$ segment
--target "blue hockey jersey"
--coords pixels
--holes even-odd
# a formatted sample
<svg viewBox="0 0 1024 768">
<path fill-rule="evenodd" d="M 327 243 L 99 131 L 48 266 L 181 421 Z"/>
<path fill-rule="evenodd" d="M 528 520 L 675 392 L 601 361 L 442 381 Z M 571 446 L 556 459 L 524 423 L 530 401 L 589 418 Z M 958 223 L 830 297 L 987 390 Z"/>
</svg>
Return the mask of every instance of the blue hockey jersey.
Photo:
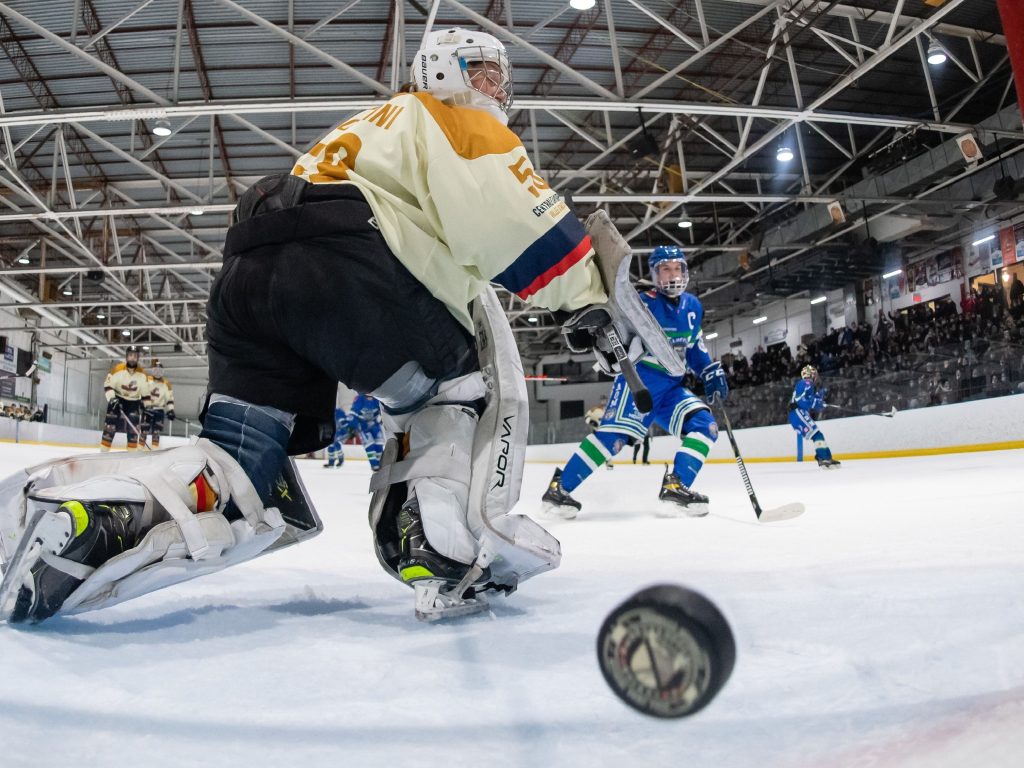
<svg viewBox="0 0 1024 768">
<path fill-rule="evenodd" d="M 673 347 L 685 361 L 690 370 L 699 375 L 712 361 L 703 341 L 702 325 L 703 309 L 701 302 L 696 296 L 688 293 L 681 294 L 677 301 L 666 297 L 654 289 L 639 294 L 641 299 L 661 326 Z M 638 371 L 642 373 L 644 369 L 654 369 L 666 374 L 666 372 L 651 355 L 641 359 Z"/>
<path fill-rule="evenodd" d="M 803 411 L 820 411 L 824 406 L 824 390 L 816 386 L 813 380 L 802 378 L 796 382 L 790 402 L 793 408 Z"/>
</svg>

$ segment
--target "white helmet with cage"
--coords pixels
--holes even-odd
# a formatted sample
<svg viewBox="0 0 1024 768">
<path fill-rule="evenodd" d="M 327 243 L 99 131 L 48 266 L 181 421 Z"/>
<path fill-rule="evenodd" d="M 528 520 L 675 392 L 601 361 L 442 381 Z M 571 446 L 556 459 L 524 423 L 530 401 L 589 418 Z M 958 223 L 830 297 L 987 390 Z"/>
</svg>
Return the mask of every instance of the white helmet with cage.
<svg viewBox="0 0 1024 768">
<path fill-rule="evenodd" d="M 480 109 L 493 115 L 503 124 L 507 124 L 507 114 L 512 103 L 511 66 L 503 44 L 495 37 L 487 33 L 457 28 L 449 28 L 429 33 L 424 45 L 415 55 L 411 68 L 411 77 L 418 91 L 427 92 L 444 103 Z"/>
</svg>

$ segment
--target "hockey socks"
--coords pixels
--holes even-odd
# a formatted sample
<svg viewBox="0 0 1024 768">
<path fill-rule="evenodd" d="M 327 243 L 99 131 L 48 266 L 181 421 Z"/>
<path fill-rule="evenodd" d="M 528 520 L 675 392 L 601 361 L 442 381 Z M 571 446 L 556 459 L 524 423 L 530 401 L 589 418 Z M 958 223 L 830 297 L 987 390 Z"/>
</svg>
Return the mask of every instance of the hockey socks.
<svg viewBox="0 0 1024 768">
<path fill-rule="evenodd" d="M 683 437 L 682 444 L 675 456 L 673 469 L 681 484 L 687 487 L 692 486 L 706 459 L 714 442 L 712 438 L 700 432 L 690 432 Z"/>
<path fill-rule="evenodd" d="M 584 438 L 563 470 L 561 475 L 562 487 L 566 492 L 570 493 L 574 490 L 596 469 L 611 459 L 625 443 L 626 437 L 622 434 L 610 432 L 604 432 L 600 430 Z"/>
</svg>

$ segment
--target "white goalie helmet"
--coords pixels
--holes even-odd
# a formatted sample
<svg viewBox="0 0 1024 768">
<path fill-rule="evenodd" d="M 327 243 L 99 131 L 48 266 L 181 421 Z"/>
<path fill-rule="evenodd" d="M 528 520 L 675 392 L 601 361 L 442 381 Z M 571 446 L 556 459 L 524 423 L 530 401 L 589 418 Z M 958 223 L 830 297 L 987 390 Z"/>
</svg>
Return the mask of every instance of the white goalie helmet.
<svg viewBox="0 0 1024 768">
<path fill-rule="evenodd" d="M 511 66 L 503 44 L 495 37 L 487 33 L 457 28 L 449 28 L 430 33 L 423 47 L 415 55 L 411 68 L 411 77 L 418 91 L 427 92 L 444 103 L 480 109 L 493 115 L 503 124 L 507 124 L 507 114 L 512 103 Z"/>
</svg>

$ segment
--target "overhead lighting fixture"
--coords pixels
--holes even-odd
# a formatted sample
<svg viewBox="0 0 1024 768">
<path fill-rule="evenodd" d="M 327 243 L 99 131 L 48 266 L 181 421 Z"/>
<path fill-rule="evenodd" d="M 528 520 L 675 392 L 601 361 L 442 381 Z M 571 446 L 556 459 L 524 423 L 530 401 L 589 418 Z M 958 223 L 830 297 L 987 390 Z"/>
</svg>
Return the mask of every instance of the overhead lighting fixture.
<svg viewBox="0 0 1024 768">
<path fill-rule="evenodd" d="M 70 289 L 64 289 L 62 292 L 64 296 L 72 296 L 74 292 Z"/>
<path fill-rule="evenodd" d="M 935 38 L 931 38 L 927 51 L 927 62 L 933 66 L 943 65 L 947 60 L 947 54 Z"/>
<path fill-rule="evenodd" d="M 594 7 L 596 0 L 569 0 L 569 5 L 576 10 L 588 10 Z"/>
<path fill-rule="evenodd" d="M 131 335 L 131 331 L 127 329 L 123 329 L 120 334 L 125 337 L 130 337 Z"/>
<path fill-rule="evenodd" d="M 972 246 L 977 246 L 986 242 L 994 240 L 996 236 L 995 234 L 991 234 L 991 235 L 984 237 L 972 242 Z"/>
<path fill-rule="evenodd" d="M 680 216 L 677 225 L 680 228 L 687 229 L 691 228 L 693 224 L 686 211 L 685 207 L 681 205 L 680 210 Z"/>
<path fill-rule="evenodd" d="M 1011 278 L 1010 273 L 1004 270 L 1001 278 L 1004 283 L 1009 282 Z"/>
<path fill-rule="evenodd" d="M 537 323 L 538 321 L 537 317 L 533 316 L 531 316 L 526 319 L 530 323 Z"/>
<path fill-rule="evenodd" d="M 708 334 L 703 338 L 707 341 L 713 340 L 719 337 L 719 336 L 718 332 L 715 332 Z"/>
<path fill-rule="evenodd" d="M 789 162 L 793 160 L 794 156 L 793 150 L 784 143 L 779 145 L 777 150 L 776 157 L 779 162 Z"/>
<path fill-rule="evenodd" d="M 30 264 L 30 260 L 26 255 L 18 259 L 19 264 L 26 264 L 24 265 Z"/>
<path fill-rule="evenodd" d="M 161 137 L 165 137 L 171 135 L 172 131 L 168 120 L 161 118 L 156 121 L 152 129 L 153 134 Z"/>
<path fill-rule="evenodd" d="M 896 276 L 902 273 L 902 269 L 895 269 L 895 270 L 882 274 L 882 279 L 888 279 Z"/>
<path fill-rule="evenodd" d="M 823 302 L 827 301 L 827 296 L 823 295 L 816 298 L 810 300 L 810 304 L 813 305 L 819 304 Z"/>
<path fill-rule="evenodd" d="M 761 316 L 759 317 L 754 319 L 753 322 L 754 325 L 758 325 L 763 323 L 767 321 L 767 316 Z"/>
<path fill-rule="evenodd" d="M 106 315 L 102 313 L 97 313 L 96 316 L 97 319 L 101 320 L 106 318 Z"/>
<path fill-rule="evenodd" d="M 144 351 L 148 351 L 150 350 L 150 346 L 148 345 L 143 345 L 142 348 Z"/>
<path fill-rule="evenodd" d="M 197 216 L 203 215 L 206 211 L 202 208 L 196 207 L 189 210 L 189 214 Z"/>
</svg>

